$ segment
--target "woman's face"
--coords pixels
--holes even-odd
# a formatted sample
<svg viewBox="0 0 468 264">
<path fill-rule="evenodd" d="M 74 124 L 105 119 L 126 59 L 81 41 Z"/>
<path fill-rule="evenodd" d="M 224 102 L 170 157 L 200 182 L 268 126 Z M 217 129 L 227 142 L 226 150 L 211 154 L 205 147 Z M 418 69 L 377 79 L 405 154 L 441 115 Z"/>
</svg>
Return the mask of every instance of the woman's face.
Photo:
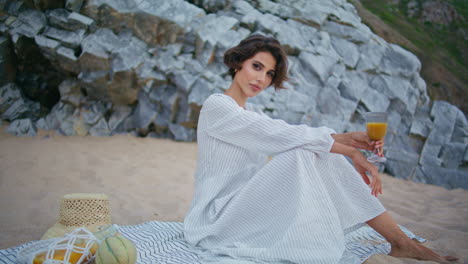
<svg viewBox="0 0 468 264">
<path fill-rule="evenodd" d="M 241 67 L 236 73 L 233 81 L 238 88 L 241 89 L 241 93 L 248 97 L 253 97 L 271 85 L 273 78 L 275 75 L 276 60 L 274 58 L 269 52 L 258 52 L 251 58 L 243 62 Z"/>
</svg>

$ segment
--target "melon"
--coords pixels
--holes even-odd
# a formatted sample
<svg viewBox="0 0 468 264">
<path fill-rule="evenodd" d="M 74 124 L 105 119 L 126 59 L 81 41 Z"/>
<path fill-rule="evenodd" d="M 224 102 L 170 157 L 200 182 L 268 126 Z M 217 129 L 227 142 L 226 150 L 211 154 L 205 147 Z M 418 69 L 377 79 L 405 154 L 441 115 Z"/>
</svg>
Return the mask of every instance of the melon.
<svg viewBox="0 0 468 264">
<path fill-rule="evenodd" d="M 119 233 L 115 235 L 105 238 L 101 243 L 96 253 L 95 264 L 135 264 L 137 257 L 137 252 L 136 248 L 132 242 L 128 239 Z"/>
</svg>

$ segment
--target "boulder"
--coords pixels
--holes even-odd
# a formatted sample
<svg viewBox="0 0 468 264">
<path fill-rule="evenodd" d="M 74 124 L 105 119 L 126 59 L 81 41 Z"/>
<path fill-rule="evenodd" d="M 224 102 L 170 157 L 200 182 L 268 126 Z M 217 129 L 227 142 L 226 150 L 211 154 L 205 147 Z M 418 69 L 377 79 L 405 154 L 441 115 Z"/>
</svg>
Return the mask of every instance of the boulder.
<svg viewBox="0 0 468 264">
<path fill-rule="evenodd" d="M 34 38 L 34 36 L 38 34 L 45 27 L 46 23 L 46 19 L 45 15 L 41 12 L 37 10 L 27 10 L 20 13 L 18 17 L 10 26 L 10 31 L 9 31 L 11 35 L 18 35 L 25 36 L 29 38 Z M 13 38 L 14 40 L 18 38 Z"/>
<path fill-rule="evenodd" d="M 6 131 L 11 134 L 17 136 L 34 136 L 37 134 L 37 130 L 33 123 L 31 119 L 27 118 L 25 119 L 17 119 L 12 122 L 8 127 Z"/>
<path fill-rule="evenodd" d="M 299 59 L 303 65 L 307 67 L 306 70 L 310 71 L 316 75 L 323 84 L 332 73 L 331 71 L 333 67 L 336 63 L 338 59 L 331 57 L 327 56 L 317 55 L 307 52 L 300 52 Z"/>
<path fill-rule="evenodd" d="M 89 134 L 92 136 L 107 136 L 111 135 L 111 131 L 105 119 L 103 118 L 101 118 L 96 124 L 89 129 Z"/>
<path fill-rule="evenodd" d="M 147 129 L 151 123 L 155 120 L 158 113 L 157 105 L 150 101 L 150 100 L 147 94 L 143 92 L 140 92 L 138 98 L 138 104 L 133 114 L 133 118 L 135 123 L 136 128 L 143 129 Z"/>
<path fill-rule="evenodd" d="M 121 105 L 113 107 L 112 112 L 112 113 L 109 119 L 108 124 L 109 129 L 113 132 L 120 132 L 118 129 L 124 121 L 125 120 L 130 116 L 132 112 L 132 108 L 127 106 Z"/>
<path fill-rule="evenodd" d="M 370 89 L 367 82 L 366 78 L 363 73 L 355 71 L 345 71 L 343 75 L 344 75 L 338 87 L 341 97 L 354 101 L 358 101 L 360 99 L 364 92 Z"/>
<path fill-rule="evenodd" d="M 413 54 L 397 45 L 390 44 L 384 53 L 379 66 L 379 70 L 390 75 L 395 76 L 401 76 L 409 78 L 415 72 L 419 72 L 421 69 L 421 64 L 418 58 Z"/>
<path fill-rule="evenodd" d="M 174 140 L 179 141 L 192 141 L 196 140 L 196 131 L 193 129 L 182 126 L 183 125 L 174 124 L 170 123 L 172 124 L 169 124 L 169 129 L 173 136 L 174 136 Z"/>
<path fill-rule="evenodd" d="M 86 99 L 82 93 L 80 84 L 77 80 L 73 79 L 68 79 L 60 83 L 59 87 L 60 97 L 62 102 L 70 104 L 77 108 L 81 106 L 85 101 Z"/>
<path fill-rule="evenodd" d="M 462 170 L 458 170 L 446 168 L 430 165 L 425 165 L 420 167 L 420 169 L 416 171 L 416 174 L 413 179 L 420 182 L 442 186 L 448 189 L 452 189 L 459 188 L 468 189 L 468 179 L 465 174 L 467 173 Z"/>
<path fill-rule="evenodd" d="M 342 58 L 345 65 L 351 68 L 355 68 L 360 57 L 360 54 L 358 46 L 348 40 L 336 37 L 332 37 L 332 44 L 334 48 L 337 52 Z"/>
<path fill-rule="evenodd" d="M 53 9 L 46 12 L 47 17 L 50 25 L 57 28 L 68 31 L 84 30 L 88 29 L 94 25 L 94 20 L 79 13 L 70 11 L 62 8 L 63 9 Z"/>
<path fill-rule="evenodd" d="M 83 4 L 83 1 L 85 0 L 66 0 L 65 6 L 68 10 L 76 12 L 79 12 Z"/>
<path fill-rule="evenodd" d="M 465 154 L 467 148 L 467 144 L 455 142 L 451 142 L 446 144 L 442 146 L 440 157 L 441 155 L 442 165 L 443 167 L 448 168 L 456 169 L 460 167 L 463 163 L 464 154 Z"/>
<path fill-rule="evenodd" d="M 138 38 L 151 45 L 164 45 L 175 42 L 178 37 L 182 37 L 190 27 L 192 22 L 196 19 L 205 15 L 205 11 L 183 0 L 166 1 L 162 0 L 147 0 L 139 1 L 131 0 L 124 2 L 116 0 L 93 0 L 87 1 L 82 10 L 83 14 L 92 18 L 98 22 L 98 26 L 110 28 L 118 32 L 130 28 Z"/>
<path fill-rule="evenodd" d="M 59 41 L 63 46 L 75 49 L 79 47 L 84 37 L 85 31 L 83 30 L 70 31 L 58 29 L 53 27 L 46 27 L 44 30 L 43 35 L 46 37 Z"/>
</svg>

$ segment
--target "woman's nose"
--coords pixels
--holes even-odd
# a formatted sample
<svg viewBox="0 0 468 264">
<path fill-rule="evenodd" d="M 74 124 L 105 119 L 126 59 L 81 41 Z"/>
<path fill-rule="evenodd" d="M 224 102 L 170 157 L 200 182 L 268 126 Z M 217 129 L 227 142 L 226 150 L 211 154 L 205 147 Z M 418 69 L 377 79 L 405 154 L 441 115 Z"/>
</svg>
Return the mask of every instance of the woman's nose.
<svg viewBox="0 0 468 264">
<path fill-rule="evenodd" d="M 262 72 L 259 72 L 257 76 L 257 80 L 261 82 L 264 82 L 266 78 L 266 73 Z"/>
</svg>

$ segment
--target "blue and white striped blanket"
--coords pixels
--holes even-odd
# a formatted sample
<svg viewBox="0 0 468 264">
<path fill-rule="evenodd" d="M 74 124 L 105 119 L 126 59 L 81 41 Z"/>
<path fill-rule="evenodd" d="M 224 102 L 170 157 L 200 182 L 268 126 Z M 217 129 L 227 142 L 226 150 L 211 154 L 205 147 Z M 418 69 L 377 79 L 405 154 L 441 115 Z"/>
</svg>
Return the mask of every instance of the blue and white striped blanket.
<svg viewBox="0 0 468 264">
<path fill-rule="evenodd" d="M 119 226 L 120 232 L 134 243 L 138 251 L 138 264 L 191 264 L 200 263 L 200 256 L 191 250 L 184 238 L 183 231 L 183 224 L 179 222 L 168 222 L 152 221 L 137 225 Z M 368 226 L 364 226 L 346 235 L 346 248 L 354 255 L 357 262 L 352 264 L 359 264 L 363 262 L 372 255 L 377 254 L 388 254 L 390 251 L 390 244 L 386 242 L 383 237 Z M 30 242 L 19 246 L 7 249 L 0 250 L 0 264 L 16 264 L 16 255 L 19 250 L 29 245 L 34 242 Z M 404 227 L 400 227 L 410 238 L 414 238 L 421 242 L 426 240 L 415 235 Z"/>
</svg>

